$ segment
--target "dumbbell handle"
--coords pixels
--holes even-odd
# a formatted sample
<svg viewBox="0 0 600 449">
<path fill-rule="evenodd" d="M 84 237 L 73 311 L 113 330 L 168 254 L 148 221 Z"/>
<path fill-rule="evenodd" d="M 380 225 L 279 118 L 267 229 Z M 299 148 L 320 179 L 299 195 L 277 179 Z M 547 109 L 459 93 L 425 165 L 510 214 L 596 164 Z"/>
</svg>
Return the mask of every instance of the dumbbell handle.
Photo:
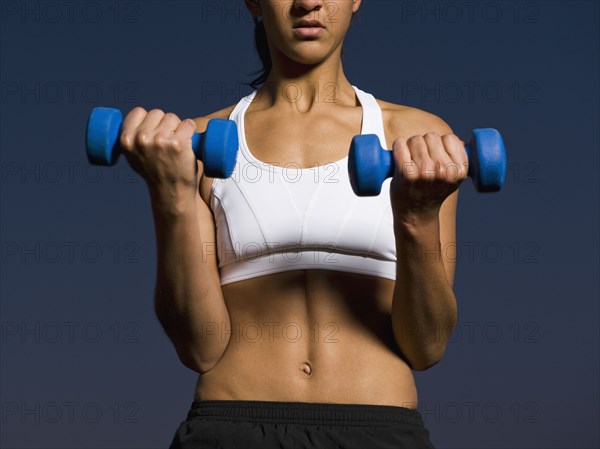
<svg viewBox="0 0 600 449">
<path fill-rule="evenodd" d="M 395 170 L 395 165 L 393 159 L 393 152 L 387 150 L 382 152 L 381 159 L 381 164 L 387 169 L 385 179 L 389 178 L 394 176 Z M 467 154 L 469 164 L 467 176 L 472 178 L 474 175 L 474 165 L 472 161 L 471 154 L 472 153 L 468 145 L 464 146 Z"/>
</svg>

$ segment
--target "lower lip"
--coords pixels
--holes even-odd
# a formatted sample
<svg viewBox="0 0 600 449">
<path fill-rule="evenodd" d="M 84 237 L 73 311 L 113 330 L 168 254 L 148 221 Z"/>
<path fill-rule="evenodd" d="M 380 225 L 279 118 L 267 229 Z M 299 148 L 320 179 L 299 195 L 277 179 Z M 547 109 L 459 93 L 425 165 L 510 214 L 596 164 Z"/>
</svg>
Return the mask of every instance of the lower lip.
<svg viewBox="0 0 600 449">
<path fill-rule="evenodd" d="M 300 28 L 294 28 L 294 31 L 297 35 L 306 37 L 315 36 L 319 35 L 323 30 L 323 28 L 319 27 L 304 27 Z"/>
</svg>

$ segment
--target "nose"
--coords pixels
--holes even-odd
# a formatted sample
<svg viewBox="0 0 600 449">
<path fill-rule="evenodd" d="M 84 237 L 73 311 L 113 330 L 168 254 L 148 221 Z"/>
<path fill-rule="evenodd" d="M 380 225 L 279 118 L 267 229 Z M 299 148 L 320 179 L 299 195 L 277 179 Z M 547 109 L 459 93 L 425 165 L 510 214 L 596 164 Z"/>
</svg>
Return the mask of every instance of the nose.
<svg viewBox="0 0 600 449">
<path fill-rule="evenodd" d="M 309 12 L 322 9 L 324 5 L 324 0 L 295 0 L 293 3 L 294 10 L 302 13 Z"/>
</svg>

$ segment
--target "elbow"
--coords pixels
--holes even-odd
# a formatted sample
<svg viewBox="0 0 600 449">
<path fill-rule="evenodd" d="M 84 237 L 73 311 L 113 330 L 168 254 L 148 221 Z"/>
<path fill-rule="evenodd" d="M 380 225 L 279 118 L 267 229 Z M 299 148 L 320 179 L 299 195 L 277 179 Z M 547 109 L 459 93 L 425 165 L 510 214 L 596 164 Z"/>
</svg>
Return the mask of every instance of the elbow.
<svg viewBox="0 0 600 449">
<path fill-rule="evenodd" d="M 455 326 L 456 321 L 452 321 L 452 323 L 445 328 L 450 333 L 445 333 L 442 335 L 436 335 L 436 338 L 430 339 L 426 342 L 422 341 L 418 351 L 416 350 L 412 353 L 412 357 L 407 357 L 407 362 L 410 368 L 414 371 L 425 371 L 439 363 L 441 361 L 445 354 L 448 342 L 448 338 Z"/>
<path fill-rule="evenodd" d="M 410 368 L 414 371 L 425 371 L 436 365 L 441 361 L 445 354 L 449 338 L 456 326 L 457 320 L 456 310 L 454 309 L 445 324 L 441 326 L 442 332 L 438 331 L 434 333 L 433 338 L 423 338 L 418 345 L 420 350 L 413 352 L 413 356 L 407 362 Z"/>
<path fill-rule="evenodd" d="M 206 373 L 212 369 L 217 364 L 220 359 L 220 357 L 209 359 L 204 358 L 199 355 L 201 354 L 196 354 L 188 350 L 181 350 L 176 347 L 176 351 L 181 362 L 185 367 L 202 375 Z"/>
<path fill-rule="evenodd" d="M 454 320 L 449 325 L 444 327 L 447 331 L 442 333 L 437 332 L 424 335 L 412 335 L 414 338 L 408 338 L 408 332 L 396 332 L 396 328 L 394 328 L 394 333 L 398 350 L 402 355 L 405 362 L 412 371 L 425 371 L 439 363 L 445 354 L 449 336 L 454 328 Z"/>
<path fill-rule="evenodd" d="M 418 357 L 407 358 L 407 363 L 410 369 L 414 371 L 425 371 L 431 368 L 437 364 L 441 361 L 445 352 L 446 346 L 445 344 L 440 347 L 434 347 L 426 349 L 421 352 Z"/>
<path fill-rule="evenodd" d="M 194 341 L 202 340 L 202 337 L 193 336 L 183 331 L 182 325 L 173 325 L 173 320 L 169 319 L 165 313 L 161 313 L 157 311 L 157 317 L 165 333 L 171 342 L 180 361 L 187 368 L 200 374 L 204 374 L 212 369 L 219 361 L 224 351 L 219 350 L 222 348 L 213 348 L 210 354 L 206 353 L 206 349 L 203 351 L 198 348 Z"/>
<path fill-rule="evenodd" d="M 224 341 L 213 339 L 204 340 L 201 345 L 197 342 L 202 341 L 202 336 L 186 335 L 180 332 L 172 332 L 169 336 L 180 361 L 185 367 L 202 375 L 214 368 L 221 359 L 224 354 L 229 340 Z"/>
</svg>

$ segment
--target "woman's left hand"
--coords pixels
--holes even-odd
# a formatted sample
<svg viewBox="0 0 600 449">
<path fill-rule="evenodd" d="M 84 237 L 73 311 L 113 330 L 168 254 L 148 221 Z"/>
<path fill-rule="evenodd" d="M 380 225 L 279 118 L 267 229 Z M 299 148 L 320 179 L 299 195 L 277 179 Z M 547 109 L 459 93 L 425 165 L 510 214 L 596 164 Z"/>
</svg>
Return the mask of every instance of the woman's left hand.
<svg viewBox="0 0 600 449">
<path fill-rule="evenodd" d="M 390 185 L 390 197 L 394 216 L 400 218 L 417 216 L 425 219 L 437 217 L 442 202 L 459 187 L 460 183 L 467 177 L 468 167 L 468 159 L 463 142 L 455 134 L 448 134 L 441 136 L 433 131 L 421 136 L 414 136 L 408 139 L 398 138 L 393 143 L 393 158 L 395 166 L 395 172 Z"/>
</svg>

